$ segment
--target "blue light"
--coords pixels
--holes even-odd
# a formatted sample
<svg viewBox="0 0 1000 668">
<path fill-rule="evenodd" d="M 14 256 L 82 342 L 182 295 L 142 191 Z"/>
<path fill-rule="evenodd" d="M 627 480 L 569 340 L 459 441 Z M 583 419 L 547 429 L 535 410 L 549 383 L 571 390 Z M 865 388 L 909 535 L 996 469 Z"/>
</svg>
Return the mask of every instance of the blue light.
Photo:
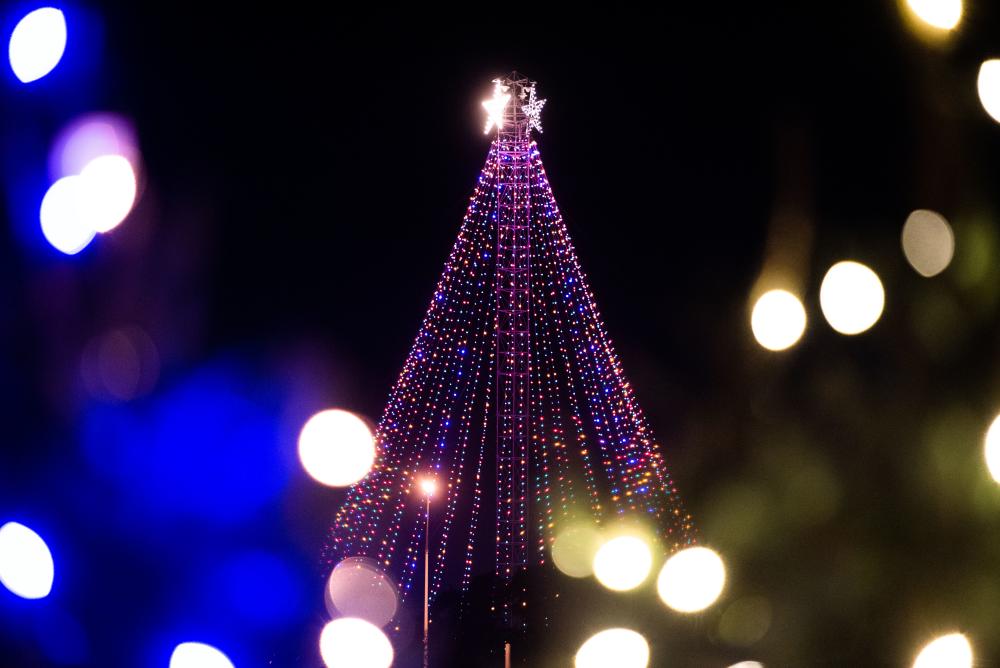
<svg viewBox="0 0 1000 668">
<path fill-rule="evenodd" d="M 8 522 L 0 527 L 0 583 L 15 595 L 25 599 L 39 599 L 47 597 L 51 593 L 54 577 L 54 563 L 49 547 L 37 533 L 25 525 L 15 522 Z"/>
<path fill-rule="evenodd" d="M 299 572 L 285 560 L 277 555 L 262 551 L 249 551 L 237 555 L 209 573 L 198 595 L 207 602 L 208 608 L 215 608 L 218 614 L 241 621 L 252 627 L 263 629 L 287 628 L 301 622 L 305 598 L 301 572 L 309 570 L 304 568 Z"/>
<path fill-rule="evenodd" d="M 32 629 L 37 645 L 48 660 L 50 665 L 58 665 L 77 666 L 87 664 L 90 657 L 90 644 L 85 630 L 78 619 L 59 606 L 52 606 L 31 617 Z"/>
<path fill-rule="evenodd" d="M 115 482 L 126 497 L 125 510 L 141 515 L 149 512 L 149 518 L 198 518 L 222 524 L 246 521 L 279 495 L 289 478 L 291 463 L 281 457 L 283 440 L 279 435 L 280 402 L 273 389 L 231 363 L 217 363 L 195 373 L 147 400 L 117 405 L 92 404 L 84 418 L 81 437 L 84 452 L 94 468 Z"/>
<path fill-rule="evenodd" d="M 51 72 L 59 63 L 66 49 L 67 37 L 67 27 L 63 12 L 56 8 L 44 7 L 30 12 L 18 22 L 11 34 L 8 50 L 10 66 L 16 77 L 23 83 L 29 83 L 42 78 Z"/>
</svg>

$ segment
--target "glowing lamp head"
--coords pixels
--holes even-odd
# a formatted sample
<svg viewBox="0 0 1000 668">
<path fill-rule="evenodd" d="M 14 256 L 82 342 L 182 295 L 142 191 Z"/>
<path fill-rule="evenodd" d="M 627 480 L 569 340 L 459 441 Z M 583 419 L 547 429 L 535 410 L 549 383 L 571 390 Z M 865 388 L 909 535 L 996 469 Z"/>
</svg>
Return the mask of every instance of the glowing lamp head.
<svg viewBox="0 0 1000 668">
<path fill-rule="evenodd" d="M 426 497 L 433 497 L 437 490 L 437 484 L 435 480 L 430 478 L 427 478 L 420 481 L 420 487 Z"/>
</svg>

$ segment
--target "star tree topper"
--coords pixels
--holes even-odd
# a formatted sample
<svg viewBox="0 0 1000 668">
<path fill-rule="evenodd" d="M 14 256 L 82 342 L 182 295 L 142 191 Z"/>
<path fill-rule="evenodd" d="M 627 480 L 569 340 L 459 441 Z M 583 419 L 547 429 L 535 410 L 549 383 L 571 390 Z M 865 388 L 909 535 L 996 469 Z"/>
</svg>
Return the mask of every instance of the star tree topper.
<svg viewBox="0 0 1000 668">
<path fill-rule="evenodd" d="M 540 117 L 541 112 L 546 102 L 546 99 L 540 99 L 536 98 L 536 90 L 534 84 L 527 89 L 527 103 L 522 106 L 522 111 L 528 119 L 528 130 L 535 129 L 543 133 Z M 524 96 L 524 91 L 522 91 L 522 100 Z"/>
<path fill-rule="evenodd" d="M 487 110 L 488 116 L 484 132 L 484 134 L 488 134 L 494 125 L 500 130 L 503 126 L 503 117 L 504 111 L 511 97 L 508 92 L 509 87 L 503 84 L 499 78 L 492 81 L 495 85 L 492 99 L 482 101 L 483 107 Z"/>
</svg>

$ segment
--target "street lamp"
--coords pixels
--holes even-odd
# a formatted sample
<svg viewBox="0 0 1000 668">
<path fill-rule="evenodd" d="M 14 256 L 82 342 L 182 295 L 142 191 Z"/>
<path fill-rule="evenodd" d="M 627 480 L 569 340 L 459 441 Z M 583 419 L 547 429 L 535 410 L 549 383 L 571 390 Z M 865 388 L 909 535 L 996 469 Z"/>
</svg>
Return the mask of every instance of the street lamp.
<svg viewBox="0 0 1000 668">
<path fill-rule="evenodd" d="M 437 489 L 437 484 L 435 480 L 430 478 L 426 478 L 420 481 L 420 486 L 426 498 L 425 529 L 424 571 L 424 611 L 423 628 L 424 632 L 423 641 L 423 668 L 429 668 L 429 536 L 430 506 L 431 500 Z"/>
</svg>

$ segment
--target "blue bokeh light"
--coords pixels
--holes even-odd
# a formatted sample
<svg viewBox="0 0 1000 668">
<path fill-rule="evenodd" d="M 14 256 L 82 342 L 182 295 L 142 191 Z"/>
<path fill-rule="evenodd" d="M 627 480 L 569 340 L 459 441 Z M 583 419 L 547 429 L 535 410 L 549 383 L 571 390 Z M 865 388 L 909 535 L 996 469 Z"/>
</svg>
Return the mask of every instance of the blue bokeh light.
<svg viewBox="0 0 1000 668">
<path fill-rule="evenodd" d="M 11 34 L 8 45 L 8 57 L 11 70 L 21 82 L 27 84 L 45 77 L 59 64 L 66 50 L 67 38 L 67 25 L 65 16 L 61 10 L 53 7 L 42 7 L 28 13 L 17 24 Z"/>
<path fill-rule="evenodd" d="M 279 394 L 231 362 L 219 362 L 203 368 L 146 400 L 117 405 L 91 404 L 82 422 L 81 438 L 85 456 L 97 472 L 113 481 L 133 506 L 132 511 L 147 515 L 146 520 L 196 518 L 210 523 L 225 524 L 245 522 L 281 494 L 290 476 L 289 466 L 282 455 L 280 417 L 281 405 Z"/>
<path fill-rule="evenodd" d="M 267 630 L 283 629 L 302 621 L 306 584 L 303 580 L 303 568 L 296 569 L 287 559 L 266 551 L 251 550 L 236 555 L 222 563 L 220 567 L 209 571 L 209 576 L 202 584 L 200 596 L 209 602 L 209 607 L 218 607 L 218 614 L 234 618 L 244 628 L 252 627 Z"/>
</svg>

